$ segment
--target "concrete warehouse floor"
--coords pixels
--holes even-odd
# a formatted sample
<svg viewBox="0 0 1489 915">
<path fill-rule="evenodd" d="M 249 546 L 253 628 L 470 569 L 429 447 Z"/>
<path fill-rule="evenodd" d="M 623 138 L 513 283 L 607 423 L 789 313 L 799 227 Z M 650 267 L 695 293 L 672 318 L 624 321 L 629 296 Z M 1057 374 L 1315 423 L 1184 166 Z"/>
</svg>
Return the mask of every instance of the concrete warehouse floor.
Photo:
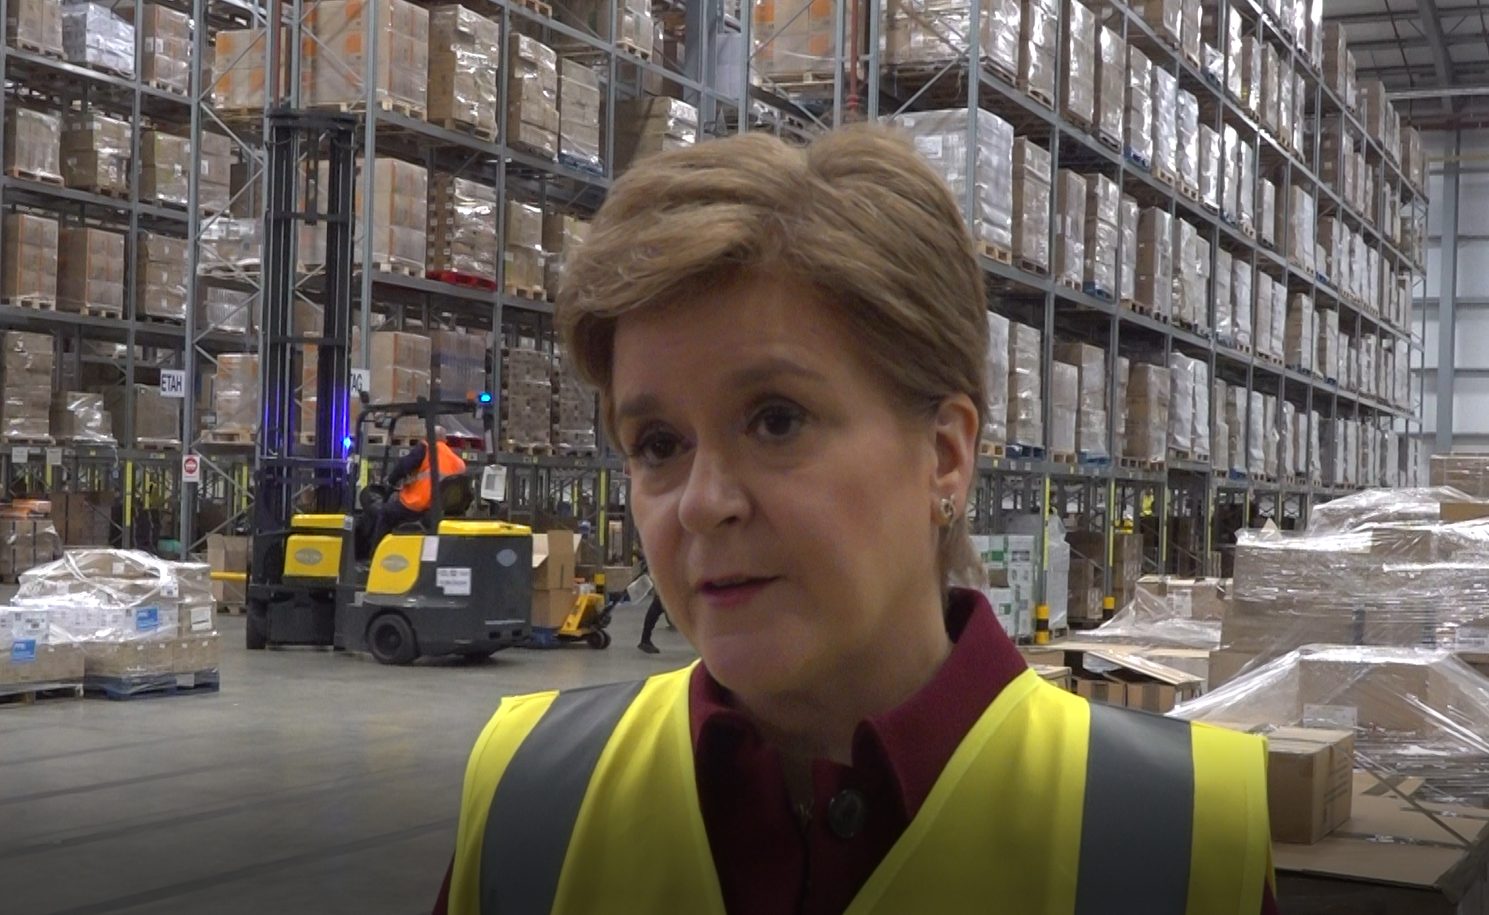
<svg viewBox="0 0 1489 915">
<path fill-rule="evenodd" d="M 579 646 L 550 651 L 508 650 L 479 665 L 421 662 L 409 668 L 382 667 L 367 658 L 304 650 L 246 652 L 242 617 L 218 617 L 224 643 L 221 692 L 134 701 L 52 699 L 32 706 L 0 706 L 0 910 L 7 915 L 262 915 L 268 913 L 331 915 L 416 915 L 429 912 L 451 853 L 465 765 L 472 743 L 504 695 L 637 678 L 684 665 L 695 657 L 685 640 L 662 625 L 655 636 L 662 654 L 648 656 L 635 649 L 643 612 L 626 606 L 616 612 L 611 649 L 602 652 Z"/>
</svg>

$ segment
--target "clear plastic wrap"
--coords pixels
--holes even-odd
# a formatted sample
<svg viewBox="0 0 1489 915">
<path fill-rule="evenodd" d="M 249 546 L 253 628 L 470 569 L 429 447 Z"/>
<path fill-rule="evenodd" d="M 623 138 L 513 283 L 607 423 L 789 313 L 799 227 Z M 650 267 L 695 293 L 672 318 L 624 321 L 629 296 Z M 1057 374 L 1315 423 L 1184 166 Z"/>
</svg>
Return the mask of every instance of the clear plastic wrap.
<svg viewBox="0 0 1489 915">
<path fill-rule="evenodd" d="M 131 387 L 118 385 L 105 390 L 105 404 L 111 416 L 112 428 L 122 435 L 129 429 L 126 419 L 126 397 L 132 393 L 134 404 L 134 432 L 135 444 L 143 448 L 178 448 L 181 444 L 181 399 L 162 397 L 158 385 L 135 384 Z"/>
<path fill-rule="evenodd" d="M 552 358 L 547 354 L 526 346 L 504 347 L 501 356 L 501 380 L 502 386 L 500 436 L 502 450 L 551 444 L 552 365 Z"/>
<path fill-rule="evenodd" d="M 1339 376 L 1339 351 L 1338 347 L 1339 331 L 1339 314 L 1337 309 L 1320 309 L 1318 313 L 1321 324 L 1320 331 L 1315 341 L 1317 360 L 1317 369 L 1324 378 L 1336 382 Z"/>
<path fill-rule="evenodd" d="M 185 208 L 188 202 L 189 176 L 193 163 L 189 139 L 156 130 L 143 131 L 140 140 L 141 161 L 140 182 L 140 197 L 147 201 Z"/>
<path fill-rule="evenodd" d="M 1293 125 L 1294 105 L 1293 100 L 1294 76 L 1287 61 L 1279 60 L 1278 69 L 1276 135 L 1284 146 L 1290 146 L 1293 138 Z"/>
<path fill-rule="evenodd" d="M 487 390 L 485 362 L 489 341 L 485 333 L 468 333 L 453 331 L 435 331 L 430 334 L 430 383 L 431 397 L 436 400 L 447 401 L 475 400 L 480 393 Z"/>
<path fill-rule="evenodd" d="M 1065 67 L 1063 82 L 1062 113 L 1073 122 L 1093 131 L 1096 123 L 1096 86 L 1098 55 L 1095 15 L 1078 0 L 1068 0 L 1066 5 L 1067 15 Z"/>
<path fill-rule="evenodd" d="M 1176 351 L 1169 356 L 1169 372 L 1171 387 L 1169 402 L 1167 447 L 1170 454 L 1177 452 L 1185 460 L 1192 459 L 1193 432 L 1195 421 L 1195 396 L 1196 378 L 1194 369 L 1195 361 Z"/>
<path fill-rule="evenodd" d="M 1232 255 L 1223 249 L 1218 249 L 1213 266 L 1214 285 L 1213 290 L 1213 302 L 1214 314 L 1213 323 L 1215 334 L 1218 340 L 1229 346 L 1235 346 L 1235 328 L 1233 316 L 1232 286 L 1234 279 L 1234 265 Z"/>
<path fill-rule="evenodd" d="M 902 114 L 891 119 L 894 125 L 908 132 L 916 149 L 948 183 L 959 205 L 966 207 L 969 181 L 972 189 L 974 235 L 981 241 L 1005 251 L 1011 250 L 1013 243 L 1013 209 L 1014 133 L 1010 124 L 988 111 L 977 110 L 975 156 L 967 150 L 968 110 L 963 108 Z"/>
<path fill-rule="evenodd" d="M 534 290 L 541 291 L 545 280 L 544 269 L 544 251 L 542 247 L 542 212 L 539 207 L 509 199 L 506 204 L 505 247 L 503 256 L 505 261 L 505 286 L 509 292 Z"/>
<path fill-rule="evenodd" d="M 1009 327 L 1008 426 L 1008 443 L 1017 445 L 1044 447 L 1042 373 L 1042 332 L 1030 326 L 1014 322 Z"/>
<path fill-rule="evenodd" d="M 1221 157 L 1222 179 L 1220 204 L 1222 218 L 1234 224 L 1238 218 L 1238 208 L 1241 195 L 1245 192 L 1242 187 L 1240 176 L 1240 136 L 1233 126 L 1226 124 L 1223 129 L 1222 138 Z"/>
<path fill-rule="evenodd" d="M 1296 436 L 1295 407 L 1289 401 L 1281 400 L 1278 406 L 1280 423 L 1278 457 L 1278 472 L 1281 477 L 1295 476 L 1299 469 L 1297 465 L 1299 458 L 1298 442 Z"/>
<path fill-rule="evenodd" d="M 594 454 L 597 449 L 596 419 L 597 415 L 596 390 L 581 382 L 570 361 L 561 351 L 555 355 L 552 375 L 553 397 L 553 445 L 561 454 L 572 455 Z"/>
<path fill-rule="evenodd" d="M 1059 7 L 1057 0 L 1023 0 L 1019 34 L 1020 38 L 1018 76 L 1019 86 L 1031 95 L 1041 99 L 1046 105 L 1053 107 L 1055 96 L 1054 87 L 1058 37 Z"/>
<path fill-rule="evenodd" d="M 1084 230 L 1087 189 L 1085 177 L 1071 170 L 1060 169 L 1056 178 L 1054 233 L 1057 239 L 1054 271 L 1057 281 L 1064 281 L 1079 286 L 1084 272 Z"/>
<path fill-rule="evenodd" d="M 1197 193 L 1201 193 L 1200 158 L 1199 103 L 1193 93 L 1180 89 L 1177 93 L 1175 137 L 1176 141 L 1176 160 L 1177 174 L 1181 184 Z"/>
<path fill-rule="evenodd" d="M 142 10 L 141 29 L 141 80 L 151 86 L 182 96 L 190 95 L 191 21 L 187 14 L 158 4 L 147 3 Z M 128 2 L 117 8 L 126 20 L 132 20 L 134 14 Z"/>
<path fill-rule="evenodd" d="M 1271 312 L 1269 351 L 1274 357 L 1280 360 L 1284 359 L 1286 325 L 1287 319 L 1287 287 L 1285 283 L 1274 282 L 1271 287 Z"/>
<path fill-rule="evenodd" d="M 1027 138 L 1020 137 L 1015 140 L 1013 149 L 1012 190 L 1013 219 L 1012 224 L 1012 246 L 1014 257 L 1047 271 L 1050 265 L 1048 243 L 1051 202 L 1051 160 L 1049 152 Z"/>
<path fill-rule="evenodd" d="M 1249 395 L 1243 387 L 1227 387 L 1225 394 L 1224 410 L 1229 440 L 1230 470 L 1237 473 L 1248 473 Z"/>
<path fill-rule="evenodd" d="M 20 304 L 20 300 L 30 300 L 38 304 L 49 305 L 56 302 L 57 290 L 58 222 L 54 219 L 19 212 L 9 212 L 3 216 L 3 232 L 0 237 L 3 242 L 3 254 L 0 258 L 0 297 L 12 304 Z"/>
<path fill-rule="evenodd" d="M 5 113 L 4 166 L 8 174 L 50 183 L 62 181 L 60 152 L 62 132 L 61 121 L 57 115 L 17 105 L 8 105 Z"/>
<path fill-rule="evenodd" d="M 1269 394 L 1262 394 L 1263 438 L 1263 473 L 1272 478 L 1279 477 L 1281 433 L 1279 427 L 1279 409 L 1277 397 Z"/>
<path fill-rule="evenodd" d="M 1245 94 L 1244 89 L 1243 63 L 1242 22 L 1239 10 L 1231 7 L 1226 9 L 1225 40 L 1222 45 L 1226 59 L 1224 83 L 1227 92 L 1235 102 L 1242 103 Z"/>
<path fill-rule="evenodd" d="M 1261 179 L 1258 183 L 1258 194 L 1257 231 L 1261 242 L 1275 249 L 1277 245 L 1277 203 L 1275 183 L 1268 179 Z"/>
<path fill-rule="evenodd" d="M 262 251 L 260 232 L 262 225 L 262 218 L 237 218 L 221 216 L 205 224 L 202 228 L 199 267 L 201 273 L 233 273 L 235 269 L 251 273 L 259 267 Z M 299 254 L 303 263 L 319 263 L 323 258 L 324 234 L 316 231 L 318 227 L 309 227 L 302 231 L 302 237 L 311 243 L 302 245 Z"/>
<path fill-rule="evenodd" d="M 55 362 L 53 338 L 49 335 L 16 331 L 0 332 L 0 441 L 50 443 L 49 428 L 53 370 Z"/>
<path fill-rule="evenodd" d="M 1236 679 L 1173 710 L 1173 717 L 1250 729 L 1287 726 L 1340 728 L 1354 732 L 1356 761 L 1383 779 L 1423 779 L 1422 801 L 1468 803 L 1481 808 L 1489 795 L 1489 693 L 1480 674 L 1447 651 L 1422 648 L 1307 645 L 1243 671 Z"/>
<path fill-rule="evenodd" d="M 1251 264 L 1243 259 L 1233 259 L 1232 294 L 1231 316 L 1233 324 L 1233 336 L 1235 348 L 1249 353 L 1253 348 L 1252 318 L 1254 297 L 1253 286 L 1254 272 Z"/>
<path fill-rule="evenodd" d="M 135 26 L 117 15 L 105 3 L 69 2 L 62 6 L 62 44 L 65 57 L 70 62 L 106 70 L 125 77 L 133 77 L 135 72 Z"/>
<path fill-rule="evenodd" d="M 1116 388 L 1113 399 L 1115 411 L 1111 418 L 1114 445 L 1118 454 L 1127 454 L 1126 439 L 1127 415 L 1127 398 L 1130 374 L 1130 361 L 1127 357 L 1117 356 L 1115 380 Z"/>
<path fill-rule="evenodd" d="M 1232 469 L 1232 454 L 1228 420 L 1227 416 L 1229 408 L 1229 388 L 1224 382 L 1217 379 L 1212 382 L 1211 398 L 1210 454 L 1213 471 L 1224 476 Z"/>
<path fill-rule="evenodd" d="M 1138 247 L 1139 205 L 1135 198 L 1123 194 L 1120 203 L 1120 244 L 1119 248 L 1121 260 L 1119 281 L 1120 293 L 1120 300 L 1125 303 L 1131 303 L 1134 299 L 1136 288 L 1136 274 L 1138 259 Z"/>
<path fill-rule="evenodd" d="M 494 187 L 480 182 L 437 172 L 432 180 L 429 209 L 428 266 L 431 273 L 439 274 L 447 272 L 495 282 L 499 255 L 497 231 L 497 195 Z"/>
<path fill-rule="evenodd" d="M 1284 363 L 1305 372 L 1311 372 L 1314 368 L 1315 343 L 1314 332 L 1316 320 L 1311 296 L 1300 293 L 1294 295 L 1287 313 L 1284 348 Z"/>
<path fill-rule="evenodd" d="M 1229 581 L 1221 579 L 1186 579 L 1146 576 L 1138 581 L 1132 601 L 1117 611 L 1113 618 L 1098 628 L 1082 634 L 1082 638 L 1122 644 L 1216 650 L 1220 645 L 1221 621 L 1229 604 Z"/>
<path fill-rule="evenodd" d="M 428 109 L 429 47 L 429 11 L 405 0 L 319 0 L 306 20 L 307 39 L 302 42 L 300 77 L 302 98 L 312 105 L 353 105 L 365 101 L 367 91 L 365 81 L 371 76 L 376 100 L 408 107 L 422 117 Z M 374 16 L 379 33 L 376 62 L 368 62 L 366 48 L 369 11 Z"/>
<path fill-rule="evenodd" d="M 150 232 L 141 232 L 136 245 L 136 314 L 179 321 L 184 321 L 186 316 L 186 244 L 184 240 Z"/>
<path fill-rule="evenodd" d="M 213 40 L 212 105 L 220 111 L 244 113 L 263 109 L 266 80 L 265 61 L 267 43 L 265 31 L 260 28 L 218 31 Z M 289 32 L 281 32 L 287 37 Z"/>
<path fill-rule="evenodd" d="M 1264 43 L 1262 54 L 1261 77 L 1261 103 L 1258 118 L 1265 129 L 1275 137 L 1279 132 L 1280 74 L 1281 67 L 1277 50 L 1271 43 Z"/>
<path fill-rule="evenodd" d="M 1079 369 L 1076 365 L 1056 360 L 1051 367 L 1052 384 L 1050 397 L 1051 427 L 1049 431 L 1049 450 L 1057 454 L 1073 455 L 1076 450 L 1076 438 L 1077 416 L 1080 398 L 1079 387 Z"/>
<path fill-rule="evenodd" d="M 1301 187 L 1295 185 L 1289 189 L 1289 228 L 1287 244 L 1287 254 L 1289 261 L 1311 275 L 1314 271 L 1315 208 L 1313 196 Z"/>
<path fill-rule="evenodd" d="M 1191 448 L 1195 461 L 1210 462 L 1212 455 L 1210 444 L 1211 424 L 1211 411 L 1210 398 L 1211 388 L 1208 363 L 1200 360 L 1192 360 L 1190 368 L 1193 381 L 1193 395 L 1192 422 L 1190 432 Z"/>
<path fill-rule="evenodd" d="M 1236 222 L 1243 232 L 1255 233 L 1254 212 L 1256 178 L 1256 147 L 1242 142 L 1237 148 L 1238 182 Z"/>
<path fill-rule="evenodd" d="M 884 60 L 889 63 L 943 62 L 966 54 L 969 49 L 971 7 L 967 0 L 894 0 L 885 5 L 881 46 Z M 979 45 L 982 57 L 1012 82 L 1019 67 L 1021 12 L 1020 0 L 990 0 L 980 5 L 982 16 Z M 756 55 L 769 61 L 768 75 L 802 70 L 802 66 L 790 62 L 789 43 L 798 26 L 785 20 L 792 11 L 786 6 L 756 3 L 756 30 L 768 16 L 772 30 L 778 22 L 786 31 L 789 53 L 777 62 L 773 42 L 758 42 Z M 828 22 L 825 35 L 831 36 L 831 26 Z M 830 51 L 820 56 L 830 61 Z M 806 21 L 810 17 L 804 14 L 798 21 Z"/>
<path fill-rule="evenodd" d="M 1151 73 L 1152 83 L 1152 167 L 1155 172 L 1162 172 L 1173 178 L 1177 178 L 1177 121 L 1178 89 L 1176 76 L 1161 68 L 1153 68 Z"/>
<path fill-rule="evenodd" d="M 989 310 L 987 317 L 989 340 L 985 363 L 985 380 L 987 396 L 981 440 L 993 444 L 1004 444 L 1008 441 L 1009 363 L 1009 347 L 1010 321 L 1005 317 Z"/>
<path fill-rule="evenodd" d="M 595 172 L 601 171 L 601 108 L 599 76 L 594 69 L 577 60 L 565 58 L 560 61 L 560 75 L 558 101 L 559 117 L 559 155 L 564 162 Z"/>
<path fill-rule="evenodd" d="M 1126 398 L 1127 412 L 1125 430 L 1126 457 L 1161 463 L 1166 460 L 1171 391 L 1170 371 L 1165 367 L 1146 364 L 1137 364 L 1130 367 Z"/>
<path fill-rule="evenodd" d="M 1177 291 L 1174 317 L 1200 328 L 1208 328 L 1206 300 L 1208 287 L 1206 281 L 1208 273 L 1208 243 L 1203 244 L 1194 226 L 1186 220 L 1180 219 L 1177 223 L 1178 237 L 1175 249 L 1175 277 L 1177 281 Z"/>
<path fill-rule="evenodd" d="M 1127 44 L 1118 32 L 1102 24 L 1097 31 L 1098 53 L 1096 64 L 1096 132 L 1119 146 L 1122 141 L 1125 108 Z"/>
<path fill-rule="evenodd" d="M 58 443 L 77 444 L 111 445 L 116 443 L 112 430 L 111 416 L 106 409 L 103 395 L 89 392 L 64 391 L 53 394 L 50 415 L 51 434 Z"/>
<path fill-rule="evenodd" d="M 88 310 L 90 314 L 105 314 L 116 317 L 122 314 L 124 295 L 125 267 L 125 239 L 123 235 L 98 229 L 71 226 L 58 230 L 58 257 L 57 296 L 58 305 L 72 311 Z"/>
<path fill-rule="evenodd" d="M 1271 277 L 1258 270 L 1253 276 L 1256 304 L 1254 311 L 1253 334 L 1255 350 L 1258 354 L 1281 358 L 1280 353 L 1273 348 L 1273 324 L 1274 314 L 1272 306 L 1275 284 Z"/>
<path fill-rule="evenodd" d="M 1246 414 L 1246 470 L 1248 474 L 1255 476 L 1266 473 L 1266 444 L 1267 436 L 1266 413 L 1266 395 L 1259 391 L 1252 391 L 1240 393 L 1248 396 L 1248 406 Z"/>
<path fill-rule="evenodd" d="M 553 49 L 528 36 L 513 32 L 507 36 L 507 55 L 504 64 L 507 76 L 507 140 L 549 159 L 557 158 L 559 126 L 557 57 Z M 618 104 L 615 116 L 617 166 L 628 165 L 637 158 L 665 148 L 662 140 L 671 134 L 646 133 L 655 113 L 665 125 L 673 100 L 642 99 Z M 691 120 L 693 132 L 686 145 L 691 145 L 696 134 L 697 117 L 695 109 Z"/>
<path fill-rule="evenodd" d="M 1171 314 L 1173 264 L 1172 217 L 1167 211 L 1156 208 L 1146 208 L 1141 211 L 1138 223 L 1138 233 L 1135 299 L 1138 304 L 1148 307 L 1156 315 L 1167 316 Z"/>
<path fill-rule="evenodd" d="M 1246 111 L 1254 118 L 1259 116 L 1262 106 L 1263 89 L 1262 84 L 1266 43 L 1261 37 L 1253 35 L 1243 38 L 1241 46 L 1241 55 L 1242 103 Z"/>
<path fill-rule="evenodd" d="M 259 397 L 259 363 L 257 354 L 223 354 L 217 357 L 217 370 L 213 390 L 214 432 L 250 436 L 256 434 L 260 420 Z"/>
<path fill-rule="evenodd" d="M 7 4 L 6 15 L 8 41 L 14 46 L 56 57 L 63 57 L 62 18 L 62 6 L 54 0 L 13 0 Z"/>
<path fill-rule="evenodd" d="M 66 186 L 121 197 L 129 196 L 131 130 L 128 122 L 90 110 L 68 111 L 64 116 L 61 149 L 62 176 Z"/>
<path fill-rule="evenodd" d="M 1218 211 L 1221 203 L 1222 169 L 1222 142 L 1221 135 L 1208 125 L 1200 124 L 1198 128 L 1198 169 L 1199 191 L 1202 203 L 1213 211 Z"/>
<path fill-rule="evenodd" d="M 1153 68 L 1148 57 L 1142 53 L 1134 46 L 1129 46 L 1127 69 L 1125 153 L 1128 157 L 1135 160 L 1145 167 L 1151 166 L 1154 152 L 1153 124 L 1154 116 L 1152 90 Z"/>
<path fill-rule="evenodd" d="M 1142 0 L 1133 7 L 1151 28 L 1172 47 L 1181 47 L 1183 40 L 1183 0 Z"/>
<path fill-rule="evenodd" d="M 1293 149 L 1301 151 L 1304 147 L 1304 137 L 1306 122 L 1306 114 L 1308 94 L 1306 81 L 1301 73 L 1294 73 L 1292 77 L 1293 85 L 1291 100 L 1293 108 L 1292 112 L 1291 139 Z"/>
<path fill-rule="evenodd" d="M 1084 211 L 1084 263 L 1083 278 L 1085 291 L 1111 299 L 1117 292 L 1117 249 L 1120 232 L 1121 193 L 1115 182 L 1103 175 L 1086 175 L 1087 195 Z"/>
<path fill-rule="evenodd" d="M 588 236 L 589 222 L 567 213 L 561 213 L 551 208 L 544 211 L 542 244 L 545 257 L 545 288 L 551 291 L 558 290 L 567 256 L 581 245 Z"/>
<path fill-rule="evenodd" d="M 461 127 L 494 139 L 498 128 L 499 89 L 497 80 L 500 64 L 500 25 L 462 5 L 436 6 L 429 11 L 428 92 L 428 116 L 431 123 Z"/>
</svg>

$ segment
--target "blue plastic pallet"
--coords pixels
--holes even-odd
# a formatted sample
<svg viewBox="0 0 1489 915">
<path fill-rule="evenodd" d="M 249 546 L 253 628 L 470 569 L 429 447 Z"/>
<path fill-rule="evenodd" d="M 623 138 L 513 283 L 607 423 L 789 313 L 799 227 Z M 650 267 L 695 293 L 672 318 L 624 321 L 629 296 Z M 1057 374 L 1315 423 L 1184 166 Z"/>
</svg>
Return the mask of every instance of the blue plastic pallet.
<svg viewBox="0 0 1489 915">
<path fill-rule="evenodd" d="M 1042 460 L 1045 455 L 1044 447 L 1014 444 L 1005 445 L 1006 458 L 1020 460 Z"/>
<path fill-rule="evenodd" d="M 220 674 L 216 671 L 204 671 L 188 674 L 157 674 L 129 677 L 113 677 L 94 675 L 85 676 L 83 683 L 85 693 L 101 694 L 106 698 L 113 701 L 160 698 L 171 696 L 206 693 L 217 693 L 220 689 Z"/>
<path fill-rule="evenodd" d="M 1086 282 L 1083 286 L 1083 293 L 1108 302 L 1113 302 L 1113 296 L 1111 291 L 1093 282 Z"/>
</svg>

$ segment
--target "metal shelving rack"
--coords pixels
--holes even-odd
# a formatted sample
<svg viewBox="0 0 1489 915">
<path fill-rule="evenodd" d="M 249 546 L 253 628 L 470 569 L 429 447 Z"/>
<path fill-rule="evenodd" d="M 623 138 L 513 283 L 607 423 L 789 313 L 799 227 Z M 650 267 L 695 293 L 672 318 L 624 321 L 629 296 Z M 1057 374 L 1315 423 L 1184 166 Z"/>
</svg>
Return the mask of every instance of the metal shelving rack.
<svg viewBox="0 0 1489 915">
<path fill-rule="evenodd" d="M 1369 331 L 1411 341 L 1411 364 L 1421 363 L 1421 337 L 1379 321 L 1286 260 L 1287 238 L 1277 238 L 1275 251 L 1157 178 L 1061 115 L 1059 107 L 1066 71 L 1069 0 L 1060 2 L 1053 110 L 1008 83 L 982 62 L 976 0 L 962 19 L 964 34 L 948 29 L 961 44 L 936 63 L 894 67 L 881 59 L 881 0 L 866 0 L 866 41 L 848 50 L 846 38 L 834 38 L 831 59 L 814 61 L 816 90 L 752 73 L 753 95 L 807 130 L 917 110 L 960 108 L 989 110 L 1051 152 L 1051 178 L 1062 168 L 1105 175 L 1145 207 L 1157 207 L 1194 225 L 1212 255 L 1223 249 L 1299 293 L 1339 310 L 1341 330 L 1356 338 Z M 976 531 L 998 533 L 1011 513 L 1051 511 L 1080 514 L 1089 529 L 1106 531 L 1110 560 L 1116 522 L 1148 532 L 1144 570 L 1218 576 L 1214 553 L 1222 549 L 1220 519 L 1250 527 L 1260 513 L 1287 527 L 1303 527 L 1312 505 L 1346 494 L 1355 488 L 1231 477 L 1202 464 L 1171 459 L 1161 470 L 1059 463 L 1041 459 L 980 458 L 981 475 L 970 510 Z M 1405 434 L 1420 429 L 1421 393 L 1419 373 L 1412 373 L 1411 408 L 1403 410 L 1286 366 L 1277 365 L 1203 335 L 1061 285 L 1052 278 L 983 256 L 991 309 L 1043 330 L 1044 391 L 1049 391 L 1055 339 L 1091 342 L 1108 352 L 1108 415 L 1115 415 L 1115 353 L 1163 363 L 1176 351 L 1206 363 L 1211 378 L 1272 394 L 1324 419 L 1356 419 Z M 1114 0 L 1092 0 L 1096 21 L 1113 29 L 1200 100 L 1201 122 L 1219 130 L 1229 124 L 1256 153 L 1256 179 L 1273 178 L 1283 207 L 1288 188 L 1296 183 L 1314 194 L 1318 216 L 1336 213 L 1377 248 L 1390 271 L 1404 270 L 1419 279 L 1423 269 L 1319 180 L 1322 118 L 1339 114 L 1377 177 L 1376 218 L 1387 192 L 1401 198 L 1402 221 L 1425 212 L 1425 189 L 1412 187 L 1264 8 L 1252 0 L 1219 0 L 1219 14 L 1202 38 L 1227 54 L 1221 24 L 1232 7 L 1241 13 L 1245 36 L 1258 36 L 1277 46 L 1281 60 L 1303 75 L 1309 93 L 1303 155 L 1292 154 L 1269 135 L 1224 89 L 1157 35 L 1137 11 Z M 967 149 L 977 148 L 978 119 L 967 117 Z M 975 182 L 968 180 L 963 211 L 974 214 Z M 835 36 L 852 35 L 842 29 L 844 2 L 839 1 Z M 845 83 L 862 83 L 862 96 L 845 96 Z M 1212 270 L 1207 323 L 1214 327 Z M 1423 471 L 1405 467 L 1409 484 Z M 1050 398 L 1045 397 L 1045 429 L 1049 429 Z M 1051 219 L 1050 252 L 1058 230 Z M 1171 522 L 1184 537 L 1170 536 Z M 1041 579 L 1035 592 L 1048 593 Z"/>
</svg>

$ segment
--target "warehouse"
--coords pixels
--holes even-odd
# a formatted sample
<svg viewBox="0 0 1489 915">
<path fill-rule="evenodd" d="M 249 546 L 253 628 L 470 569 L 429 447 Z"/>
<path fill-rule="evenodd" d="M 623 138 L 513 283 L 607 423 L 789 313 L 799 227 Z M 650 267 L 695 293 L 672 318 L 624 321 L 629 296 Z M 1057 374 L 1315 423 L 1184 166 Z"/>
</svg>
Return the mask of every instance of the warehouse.
<svg viewBox="0 0 1489 915">
<path fill-rule="evenodd" d="M 1189 881 L 1192 910 L 1233 875 L 1246 911 L 1489 913 L 1489 453 L 1477 322 L 1489 313 L 1482 203 L 1489 54 L 1482 3 L 1446 0 L 1399 9 L 1383 0 L 724 0 L 3 0 L 0 209 L 0 912 L 21 914 L 496 911 L 492 857 L 540 911 L 613 911 L 667 888 L 649 910 L 858 912 L 912 883 L 920 911 L 1107 911 L 1096 898 L 1156 912 L 1174 873 Z M 942 337 L 959 304 L 988 339 L 959 488 L 936 501 L 938 593 L 934 662 L 892 701 L 850 703 L 849 741 L 792 744 L 742 684 L 756 673 L 776 700 L 870 625 L 885 625 L 866 683 L 887 684 L 919 655 L 912 623 L 859 610 L 734 665 L 687 608 L 660 618 L 659 588 L 680 560 L 641 553 L 662 540 L 645 450 L 610 443 L 577 312 L 603 310 L 594 277 L 625 252 L 590 226 L 623 175 L 670 153 L 757 131 L 795 145 L 866 120 L 895 128 L 956 199 L 986 294 L 936 306 L 925 340 L 906 330 L 899 359 L 958 351 Z M 963 805 L 942 780 L 1015 685 L 1082 724 L 1076 743 L 1026 746 L 1069 764 Z M 887 522 L 898 504 L 865 454 L 814 488 L 819 569 L 877 529 L 835 493 L 875 491 Z M 765 291 L 722 327 L 697 323 L 709 360 L 673 349 L 643 368 L 699 397 L 780 303 Z M 901 851 L 983 808 L 1044 797 L 1037 823 L 970 861 Z M 1182 778 L 1162 780 L 1100 752 L 1107 721 L 1156 746 L 1183 733 Z M 946 676 L 1001 678 L 948 743 Z M 744 607 L 773 580 L 734 567 L 711 570 L 709 606 Z M 946 545 L 966 530 L 977 588 L 946 595 Z M 1248 862 L 1223 879 L 1189 830 Z M 690 732 L 699 758 L 658 750 L 667 720 Z M 761 745 L 709 769 L 729 726 Z M 923 789 L 902 773 L 907 744 L 935 764 Z M 633 759 L 654 760 L 666 782 L 630 778 Z M 1164 835 L 1161 814 L 1177 796 L 1186 825 Z M 596 697 L 625 696 L 608 719 L 590 719 Z M 502 700 L 559 690 L 550 708 Z M 680 312 L 653 340 L 695 325 Z M 1267 832 L 1277 879 L 1261 880 Z M 829 367 L 836 336 L 812 335 Z"/>
</svg>

